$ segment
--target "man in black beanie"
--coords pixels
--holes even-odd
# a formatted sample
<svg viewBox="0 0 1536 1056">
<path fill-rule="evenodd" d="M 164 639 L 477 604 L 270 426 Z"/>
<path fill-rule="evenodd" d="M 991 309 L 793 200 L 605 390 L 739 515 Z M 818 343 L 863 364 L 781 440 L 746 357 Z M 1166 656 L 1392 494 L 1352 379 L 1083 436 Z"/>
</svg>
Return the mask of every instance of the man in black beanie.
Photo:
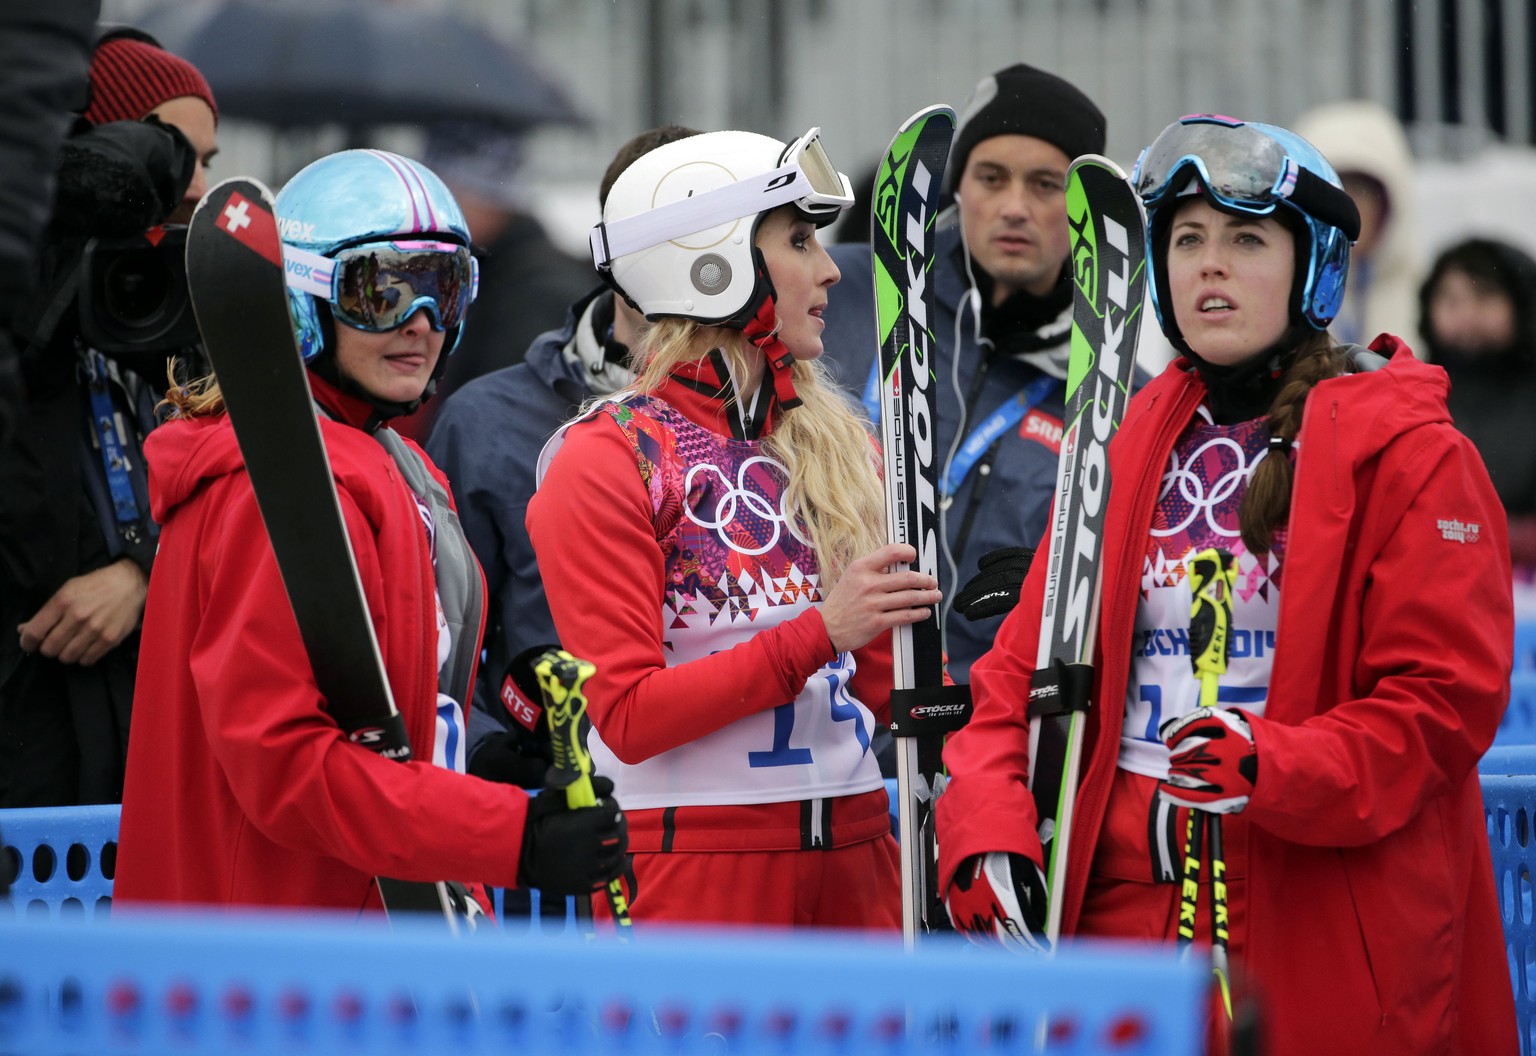
<svg viewBox="0 0 1536 1056">
<path fill-rule="evenodd" d="M 950 674 L 965 683 L 971 663 L 991 645 L 1002 615 L 1016 600 L 1026 561 L 1022 548 L 1034 548 L 1045 536 L 1061 441 L 1073 293 L 1067 267 L 1069 238 L 1064 191 L 1068 166 L 1076 156 L 1105 150 L 1106 122 L 1101 110 L 1078 89 L 1055 75 L 1020 62 L 982 79 L 958 115 L 958 126 L 945 177 L 956 204 L 941 216 L 932 272 L 936 432 L 940 485 L 942 615 Z M 843 384 L 861 395 L 873 419 L 880 413 L 873 369 L 879 340 L 872 334 L 870 250 L 850 245 L 830 247 L 844 280 L 831 290 L 824 340 L 828 361 Z M 980 591 L 961 590 L 979 571 L 983 555 L 1005 550 L 987 564 Z M 976 594 L 987 594 L 988 602 L 970 603 Z"/>
</svg>

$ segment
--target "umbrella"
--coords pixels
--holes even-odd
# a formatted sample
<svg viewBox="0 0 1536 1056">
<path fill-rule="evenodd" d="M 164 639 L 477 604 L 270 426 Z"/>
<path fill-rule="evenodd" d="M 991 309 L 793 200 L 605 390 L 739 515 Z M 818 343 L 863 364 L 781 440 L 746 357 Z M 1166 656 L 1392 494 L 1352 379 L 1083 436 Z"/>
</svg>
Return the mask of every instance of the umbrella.
<svg viewBox="0 0 1536 1056">
<path fill-rule="evenodd" d="M 514 45 L 496 38 L 486 27 L 444 10 L 345 0 L 227 0 L 215 4 L 178 1 L 151 11 L 137 22 L 168 50 L 193 62 L 209 81 L 222 113 L 282 128 L 336 124 L 354 127 L 461 120 L 485 121 L 515 132 L 542 123 L 576 123 L 582 119 L 560 88 Z"/>
</svg>

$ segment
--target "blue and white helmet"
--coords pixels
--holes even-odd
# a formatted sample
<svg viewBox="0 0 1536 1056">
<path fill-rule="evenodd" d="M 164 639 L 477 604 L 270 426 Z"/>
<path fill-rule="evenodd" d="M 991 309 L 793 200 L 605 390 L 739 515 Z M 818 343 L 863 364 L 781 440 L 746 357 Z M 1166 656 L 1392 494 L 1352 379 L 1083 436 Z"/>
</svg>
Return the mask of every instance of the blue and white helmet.
<svg viewBox="0 0 1536 1056">
<path fill-rule="evenodd" d="M 1359 237 L 1359 212 L 1332 166 L 1310 142 L 1284 128 L 1216 115 L 1189 115 L 1170 125 L 1142 152 L 1132 177 L 1133 186 L 1146 205 L 1154 306 L 1165 334 L 1180 348 L 1184 344 L 1172 311 L 1166 271 L 1169 226 L 1179 197 L 1200 193 L 1217 209 L 1236 214 L 1266 216 L 1285 209 L 1300 220 L 1306 237 L 1299 237 L 1291 310 L 1293 320 L 1323 331 L 1337 314 L 1344 294 L 1351 244 Z"/>
<path fill-rule="evenodd" d="M 451 291 L 456 307 L 446 312 L 437 298 L 413 297 L 400 321 L 419 308 L 426 308 L 435 330 L 448 330 L 438 371 L 461 339 L 464 310 L 477 292 L 478 270 L 468 251 L 470 235 L 463 212 L 443 181 L 421 163 L 383 150 L 351 149 L 323 157 L 303 168 L 288 181 L 276 198 L 277 221 L 289 273 L 289 304 L 297 342 L 306 364 L 325 351 L 325 327 L 316 300 L 326 299 L 335 315 L 338 279 L 328 261 L 357 247 L 388 246 L 461 250 L 465 288 Z"/>
</svg>

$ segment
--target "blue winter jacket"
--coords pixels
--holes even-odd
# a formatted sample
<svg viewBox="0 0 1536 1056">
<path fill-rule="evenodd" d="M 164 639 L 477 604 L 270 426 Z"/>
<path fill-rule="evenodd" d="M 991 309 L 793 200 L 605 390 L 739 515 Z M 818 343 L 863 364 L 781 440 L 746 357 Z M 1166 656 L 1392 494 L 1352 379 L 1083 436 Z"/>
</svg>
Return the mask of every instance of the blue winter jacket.
<svg viewBox="0 0 1536 1056">
<path fill-rule="evenodd" d="M 526 648 L 558 642 L 524 521 L 527 505 L 535 490 L 536 457 L 549 437 L 592 393 L 577 368 L 566 362 L 562 351 L 574 340 L 578 324 L 592 301 L 612 294 L 600 286 L 572 305 L 562 328 L 544 333 L 533 341 L 523 362 L 476 378 L 454 393 L 440 411 L 425 447 L 451 482 L 463 530 L 486 575 L 489 603 L 485 657 L 477 681 L 470 730 L 471 751 L 483 734 L 497 728 L 484 725 L 487 714 L 501 721 L 504 713 L 498 699 L 499 684 L 509 659 Z"/>
</svg>

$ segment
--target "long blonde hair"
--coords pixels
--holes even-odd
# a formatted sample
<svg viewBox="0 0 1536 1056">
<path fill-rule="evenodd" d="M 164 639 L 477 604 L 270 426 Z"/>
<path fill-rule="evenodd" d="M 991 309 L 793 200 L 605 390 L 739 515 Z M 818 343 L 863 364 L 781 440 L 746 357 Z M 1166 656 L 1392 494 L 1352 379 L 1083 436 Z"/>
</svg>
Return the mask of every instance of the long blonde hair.
<svg viewBox="0 0 1536 1056">
<path fill-rule="evenodd" d="M 1239 509 L 1240 536 L 1249 551 L 1257 555 L 1267 554 L 1272 549 L 1275 532 L 1286 526 L 1290 510 L 1294 471 L 1289 451 L 1301 427 L 1307 397 L 1319 381 L 1345 373 L 1347 357 L 1343 348 L 1335 346 L 1327 332 L 1319 332 L 1300 345 L 1284 374 L 1268 413 L 1270 440 L 1279 442 L 1255 468 Z"/>
<path fill-rule="evenodd" d="M 795 361 L 791 378 L 802 405 L 780 413 L 775 429 L 764 441 L 765 450 L 783 463 L 788 471 L 784 514 L 800 524 L 817 553 L 824 589 L 835 583 L 851 561 L 884 544 L 885 501 L 877 463 L 877 451 L 867 426 L 819 361 Z M 635 354 L 637 368 L 636 391 L 654 393 L 674 370 L 719 348 L 736 377 L 746 377 L 751 356 L 762 356 L 738 330 L 703 325 L 691 320 L 663 319 L 647 329 Z"/>
</svg>

